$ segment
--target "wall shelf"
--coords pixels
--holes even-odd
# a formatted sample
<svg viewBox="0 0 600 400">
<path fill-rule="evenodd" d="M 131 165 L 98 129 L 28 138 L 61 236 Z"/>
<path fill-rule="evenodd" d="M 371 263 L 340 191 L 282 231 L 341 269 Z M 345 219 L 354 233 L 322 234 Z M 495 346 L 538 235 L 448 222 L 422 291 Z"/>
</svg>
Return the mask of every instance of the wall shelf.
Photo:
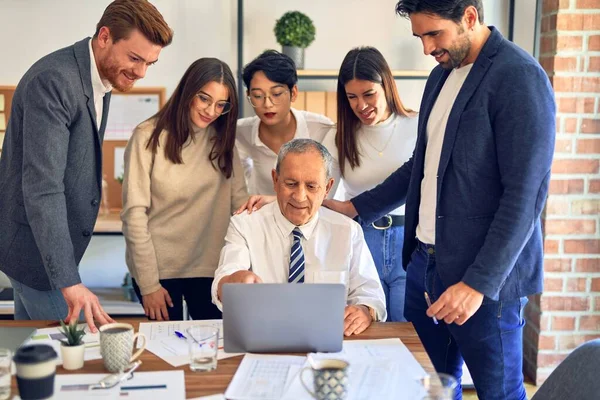
<svg viewBox="0 0 600 400">
<path fill-rule="evenodd" d="M 243 55 L 244 45 L 244 0 L 237 0 L 237 74 L 238 97 L 242 100 L 245 96 L 245 90 L 242 78 L 242 72 L 244 65 Z M 298 70 L 298 78 L 302 79 L 328 80 L 337 79 L 338 70 Z M 395 79 L 404 80 L 425 80 L 429 75 L 431 71 L 396 70 L 391 71 Z M 243 117 L 243 107 L 239 107 L 238 117 Z"/>
<path fill-rule="evenodd" d="M 338 75 L 338 70 L 298 70 L 298 79 L 336 79 Z M 405 70 L 393 70 L 392 73 L 395 79 L 427 79 L 431 71 Z"/>
</svg>

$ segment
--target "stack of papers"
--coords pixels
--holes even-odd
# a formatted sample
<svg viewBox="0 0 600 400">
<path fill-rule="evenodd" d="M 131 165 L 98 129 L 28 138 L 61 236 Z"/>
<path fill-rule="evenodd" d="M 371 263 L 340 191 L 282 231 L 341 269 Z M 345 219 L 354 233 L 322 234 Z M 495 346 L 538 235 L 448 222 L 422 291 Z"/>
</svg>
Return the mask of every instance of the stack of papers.
<svg viewBox="0 0 600 400">
<path fill-rule="evenodd" d="M 46 344 L 52 346 L 58 355 L 57 365 L 62 365 L 61 342 L 65 337 L 57 326 L 56 328 L 51 328 L 37 329 L 33 335 L 23 345 L 29 345 Z M 99 336 L 99 333 L 91 333 L 87 325 L 85 324 L 80 324 L 79 327 L 85 329 L 86 335 L 82 338 L 85 345 L 84 360 L 92 360 L 101 359 Z"/>
<path fill-rule="evenodd" d="M 218 352 L 217 359 L 219 360 L 240 355 L 242 353 L 226 353 L 223 349 L 223 327 L 222 320 L 199 320 L 195 321 L 180 321 L 148 322 L 140 323 L 139 327 L 139 331 L 145 335 L 148 341 L 145 348 L 174 367 L 190 364 L 189 349 L 187 340 L 179 337 L 174 333 L 177 331 L 186 334 L 186 329 L 193 326 L 201 325 L 205 326 L 208 325 L 218 327 L 220 332 L 218 346 Z M 138 341 L 137 348 L 141 347 Z"/>
<path fill-rule="evenodd" d="M 135 372 L 132 378 L 113 388 L 105 389 L 91 389 L 90 386 L 97 383 L 107 375 L 105 374 L 86 374 L 56 375 L 55 382 L 54 398 L 65 400 L 96 399 L 125 399 L 129 400 L 146 399 L 185 400 L 185 383 L 183 371 L 158 371 L 156 372 Z"/>
<path fill-rule="evenodd" d="M 428 375 L 412 354 L 399 338 L 391 338 L 387 339 L 365 340 L 352 340 L 344 341 L 342 351 L 337 353 L 313 353 L 311 356 L 315 359 L 326 359 L 331 358 L 344 360 L 348 362 L 352 365 L 357 365 L 374 362 L 376 363 L 388 360 L 395 364 L 398 364 L 402 374 L 412 379 L 417 380 Z"/>
<path fill-rule="evenodd" d="M 263 400 L 274 399 L 281 399 L 290 385 L 306 362 L 306 357 L 302 356 L 289 356 L 269 355 L 247 354 L 238 368 L 225 394 L 226 399 L 239 400 L 248 400 L 259 399 Z"/>
<path fill-rule="evenodd" d="M 420 399 L 426 394 L 418 380 L 427 374 L 400 339 L 393 339 L 344 341 L 342 351 L 338 353 L 319 353 L 311 354 L 312 359 L 341 359 L 350 363 L 348 379 L 349 383 L 348 400 L 389 399 Z M 246 354 L 225 394 L 226 398 L 234 400 L 273 400 L 277 399 L 294 400 L 313 399 L 299 379 L 304 379 L 304 383 L 314 392 L 313 377 L 306 357 Z"/>
</svg>

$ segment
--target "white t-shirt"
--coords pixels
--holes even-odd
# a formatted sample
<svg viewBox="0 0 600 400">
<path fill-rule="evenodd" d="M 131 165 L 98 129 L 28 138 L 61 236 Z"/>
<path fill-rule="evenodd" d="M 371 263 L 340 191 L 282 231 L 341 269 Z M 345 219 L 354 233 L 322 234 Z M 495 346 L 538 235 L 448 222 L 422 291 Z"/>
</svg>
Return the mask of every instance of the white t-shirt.
<svg viewBox="0 0 600 400">
<path fill-rule="evenodd" d="M 258 116 L 237 120 L 236 145 L 244 170 L 249 194 L 275 195 L 271 173 L 275 167 L 277 159 L 277 154 L 264 144 L 259 137 L 259 126 L 261 121 Z M 291 111 L 296 120 L 296 130 L 294 138 L 310 138 L 320 143 L 333 125 L 332 121 L 323 115 L 305 111 L 296 110 L 292 107 Z"/>
<path fill-rule="evenodd" d="M 341 179 L 337 148 L 335 144 L 335 128 L 330 131 L 323 142 L 336 161 L 333 174 L 336 182 L 332 190 L 336 199 L 345 200 L 351 199 L 383 182 L 387 177 L 409 160 L 413 153 L 416 143 L 418 127 L 418 117 L 408 117 L 394 114 L 386 120 L 374 126 L 361 125 L 357 133 L 357 140 L 360 157 L 360 166 L 352 169 L 347 159 L 345 163 L 345 176 Z M 389 213 L 393 215 L 404 215 L 404 205 Z M 338 182 L 343 181 L 342 190 L 335 192 Z"/>
<path fill-rule="evenodd" d="M 437 177 L 439 164 L 448 118 L 457 96 L 470 71 L 473 63 L 457 69 L 453 69 L 445 82 L 433 107 L 427 123 L 427 142 L 424 166 L 424 175 L 421 185 L 421 196 L 419 212 L 419 223 L 416 230 L 417 237 L 422 243 L 435 244 L 436 205 L 437 193 Z"/>
</svg>

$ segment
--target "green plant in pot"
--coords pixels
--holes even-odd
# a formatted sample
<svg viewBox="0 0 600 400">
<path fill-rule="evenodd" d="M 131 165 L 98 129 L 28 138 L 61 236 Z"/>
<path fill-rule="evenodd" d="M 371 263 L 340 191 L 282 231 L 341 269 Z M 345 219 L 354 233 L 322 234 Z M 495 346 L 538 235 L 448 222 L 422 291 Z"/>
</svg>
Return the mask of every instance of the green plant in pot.
<svg viewBox="0 0 600 400">
<path fill-rule="evenodd" d="M 297 68 L 304 69 L 304 50 L 314 41 L 316 30 L 312 20 L 304 14 L 298 11 L 288 11 L 281 18 L 277 20 L 274 30 L 277 42 L 282 46 L 282 52 L 294 60 Z"/>
<path fill-rule="evenodd" d="M 82 368 L 84 363 L 84 359 L 85 345 L 82 338 L 86 335 L 84 328 L 79 328 L 76 320 L 68 325 L 67 325 L 62 321 L 60 321 L 61 325 L 60 331 L 66 338 L 61 340 L 61 354 L 63 362 L 63 367 L 68 370 L 74 370 Z"/>
</svg>

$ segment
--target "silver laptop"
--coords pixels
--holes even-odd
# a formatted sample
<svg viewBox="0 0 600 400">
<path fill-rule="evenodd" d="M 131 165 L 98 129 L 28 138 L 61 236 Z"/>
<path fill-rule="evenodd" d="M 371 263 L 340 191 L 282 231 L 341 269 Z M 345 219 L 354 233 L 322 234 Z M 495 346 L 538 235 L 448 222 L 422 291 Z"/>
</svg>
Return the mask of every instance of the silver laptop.
<svg viewBox="0 0 600 400">
<path fill-rule="evenodd" d="M 8 348 L 13 352 L 25 342 L 31 335 L 36 329 L 32 327 L 0 327 L 0 348 Z"/>
<path fill-rule="evenodd" d="M 344 284 L 289 284 L 224 284 L 222 289 L 224 348 L 225 352 L 337 352 L 342 350 L 344 319 L 344 311 L 346 303 L 346 290 Z"/>
</svg>

